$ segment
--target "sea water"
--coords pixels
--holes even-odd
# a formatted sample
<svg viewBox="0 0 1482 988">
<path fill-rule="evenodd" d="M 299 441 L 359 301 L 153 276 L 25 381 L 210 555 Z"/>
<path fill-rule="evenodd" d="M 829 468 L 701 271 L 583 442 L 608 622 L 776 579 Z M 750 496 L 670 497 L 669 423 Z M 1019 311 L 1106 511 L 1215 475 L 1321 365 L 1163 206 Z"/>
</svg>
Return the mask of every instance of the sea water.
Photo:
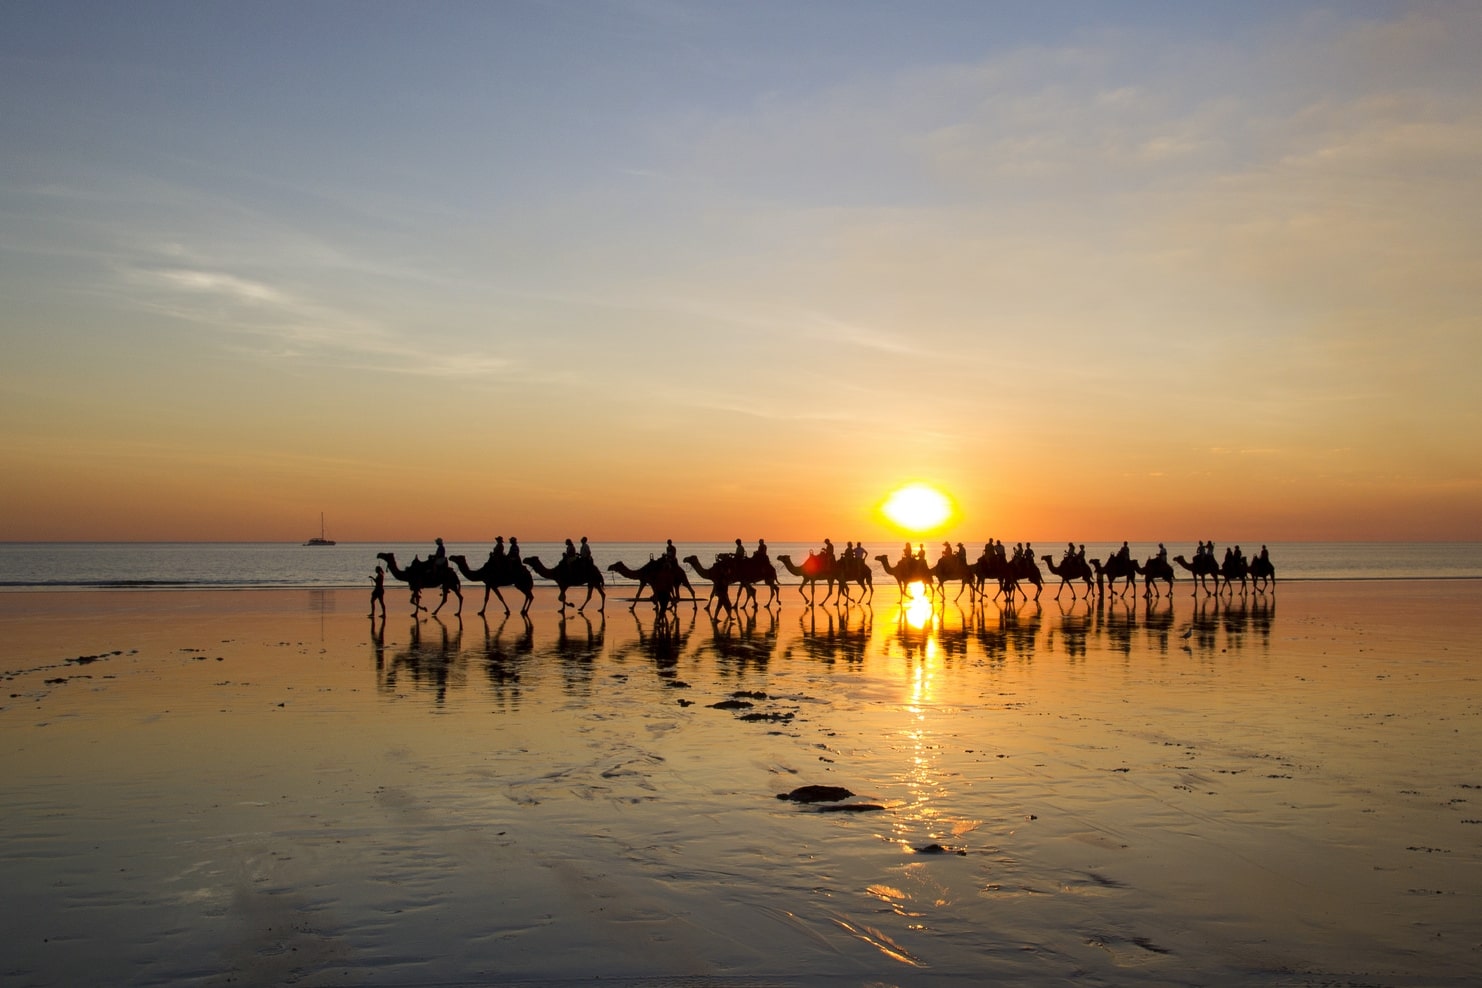
<svg viewBox="0 0 1482 988">
<path fill-rule="evenodd" d="M 215 588 L 368 588 L 381 551 L 394 553 L 400 565 L 431 554 L 431 543 L 341 543 L 331 546 L 267 543 L 0 543 L 0 590 Z M 1449 543 L 1268 543 L 1279 580 L 1390 580 L 1482 578 L 1482 542 Z M 664 551 L 664 544 L 653 542 L 593 543 L 593 557 L 612 586 L 630 586 L 634 583 L 606 569 L 619 560 L 635 569 Z M 708 566 L 718 553 L 733 550 L 731 541 L 676 543 L 680 557 L 693 555 Z M 564 548 L 561 542 L 522 543 L 521 553 L 554 565 Z M 466 556 L 470 567 L 477 569 L 487 557 L 490 545 L 451 543 L 447 552 Z M 771 558 L 786 554 L 801 562 L 817 544 L 770 542 Z M 1121 543 L 1087 543 L 1086 558 L 1108 559 Z M 903 546 L 895 542 L 867 546 L 868 555 L 898 558 Z M 1134 543 L 1129 546 L 1133 558 L 1145 559 L 1157 552 L 1156 543 Z M 1045 543 L 1033 548 L 1037 556 L 1061 557 L 1064 545 Z M 1193 556 L 1193 545 L 1169 544 L 1169 555 Z M 940 543 L 926 542 L 927 558 L 934 562 L 940 553 Z M 983 543 L 967 543 L 968 558 L 977 558 Z M 778 562 L 778 573 L 782 583 L 797 583 Z M 1260 552 L 1260 544 L 1241 546 L 1248 558 Z M 887 579 L 877 562 L 872 562 L 878 580 Z M 1042 566 L 1048 585 L 1057 582 Z"/>
</svg>

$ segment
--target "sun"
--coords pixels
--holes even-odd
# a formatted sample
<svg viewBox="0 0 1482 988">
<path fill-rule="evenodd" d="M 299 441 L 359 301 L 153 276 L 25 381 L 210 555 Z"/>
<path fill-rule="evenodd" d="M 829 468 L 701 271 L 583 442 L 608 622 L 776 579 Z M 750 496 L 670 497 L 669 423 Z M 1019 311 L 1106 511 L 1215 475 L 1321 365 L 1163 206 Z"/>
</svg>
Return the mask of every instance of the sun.
<svg viewBox="0 0 1482 988">
<path fill-rule="evenodd" d="M 904 529 L 919 533 L 935 529 L 950 519 L 953 513 L 953 506 L 950 498 L 932 486 L 922 483 L 913 483 L 894 491 L 881 506 L 881 511 L 890 521 Z"/>
</svg>

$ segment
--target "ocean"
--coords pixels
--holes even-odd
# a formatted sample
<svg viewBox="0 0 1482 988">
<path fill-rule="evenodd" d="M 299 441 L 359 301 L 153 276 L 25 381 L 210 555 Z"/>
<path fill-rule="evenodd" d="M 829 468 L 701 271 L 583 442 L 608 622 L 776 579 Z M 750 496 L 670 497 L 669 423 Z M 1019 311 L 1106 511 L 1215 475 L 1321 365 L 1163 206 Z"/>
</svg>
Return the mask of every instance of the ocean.
<svg viewBox="0 0 1482 988">
<path fill-rule="evenodd" d="M 403 566 L 418 554 L 425 558 L 433 547 L 424 543 L 342 543 L 332 546 L 308 546 L 290 543 L 67 543 L 0 543 L 0 591 L 131 589 L 369 588 L 379 552 L 392 551 Z M 1280 581 L 1482 579 L 1482 543 L 1273 543 L 1267 544 Z M 650 542 L 593 543 L 593 556 L 603 569 L 617 560 L 636 568 L 664 549 L 663 544 Z M 729 542 L 678 543 L 680 557 L 694 554 L 707 564 L 733 544 Z M 522 543 L 522 556 L 536 555 L 551 565 L 560 557 L 561 542 Z M 472 568 L 480 566 L 488 554 L 489 544 L 448 544 L 448 553 L 466 555 Z M 773 560 L 786 553 L 799 562 L 815 544 L 768 543 Z M 1121 543 L 1087 543 L 1087 558 L 1108 558 Z M 868 547 L 870 557 L 884 553 L 894 560 L 902 550 L 898 541 Z M 1156 543 L 1132 543 L 1132 556 L 1142 560 L 1156 552 Z M 1061 556 L 1064 544 L 1043 543 L 1035 547 L 1036 555 Z M 1169 555 L 1193 556 L 1193 545 L 1168 545 Z M 608 571 L 608 585 L 630 586 L 634 583 Z M 926 542 L 928 559 L 935 561 L 941 545 Z M 982 547 L 981 542 L 968 544 L 969 556 L 975 559 Z M 797 583 L 778 563 L 782 583 Z M 1241 546 L 1252 557 L 1261 545 Z M 1057 580 L 1042 566 L 1049 587 Z M 889 580 L 874 562 L 877 580 Z"/>
</svg>

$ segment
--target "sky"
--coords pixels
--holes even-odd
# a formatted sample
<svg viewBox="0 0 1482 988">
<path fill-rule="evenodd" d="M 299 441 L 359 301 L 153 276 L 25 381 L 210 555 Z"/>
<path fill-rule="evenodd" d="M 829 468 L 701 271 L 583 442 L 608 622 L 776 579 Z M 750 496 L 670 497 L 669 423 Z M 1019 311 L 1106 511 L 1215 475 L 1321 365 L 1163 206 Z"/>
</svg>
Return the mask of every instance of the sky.
<svg viewBox="0 0 1482 988">
<path fill-rule="evenodd" d="M 0 25 L 0 540 L 301 540 L 320 531 L 343 541 L 591 537 L 596 540 L 881 538 L 896 532 L 877 510 L 892 491 L 916 481 L 946 492 L 956 511 L 943 530 L 966 540 L 1482 540 L 1482 70 L 1482 5 L 1473 3 L 803 2 L 95 2 L 6 0 Z"/>
</svg>

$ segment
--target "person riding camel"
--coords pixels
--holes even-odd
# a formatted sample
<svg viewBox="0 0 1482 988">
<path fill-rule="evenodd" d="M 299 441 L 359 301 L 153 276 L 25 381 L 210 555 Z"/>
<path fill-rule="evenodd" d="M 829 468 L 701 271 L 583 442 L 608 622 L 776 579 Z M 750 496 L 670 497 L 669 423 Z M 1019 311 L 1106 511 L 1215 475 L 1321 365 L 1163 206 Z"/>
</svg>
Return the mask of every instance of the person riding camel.
<svg viewBox="0 0 1482 988">
<path fill-rule="evenodd" d="M 754 559 L 758 561 L 769 561 L 768 549 L 764 539 L 758 539 L 757 548 L 752 557 Z"/>
<path fill-rule="evenodd" d="M 585 562 L 589 564 L 593 562 L 591 549 L 587 537 L 583 536 L 580 540 L 580 546 L 578 552 L 579 557 Z"/>
<path fill-rule="evenodd" d="M 446 569 L 448 565 L 446 550 L 443 540 L 441 537 L 435 539 L 435 549 L 429 560 L 439 569 Z"/>
</svg>

